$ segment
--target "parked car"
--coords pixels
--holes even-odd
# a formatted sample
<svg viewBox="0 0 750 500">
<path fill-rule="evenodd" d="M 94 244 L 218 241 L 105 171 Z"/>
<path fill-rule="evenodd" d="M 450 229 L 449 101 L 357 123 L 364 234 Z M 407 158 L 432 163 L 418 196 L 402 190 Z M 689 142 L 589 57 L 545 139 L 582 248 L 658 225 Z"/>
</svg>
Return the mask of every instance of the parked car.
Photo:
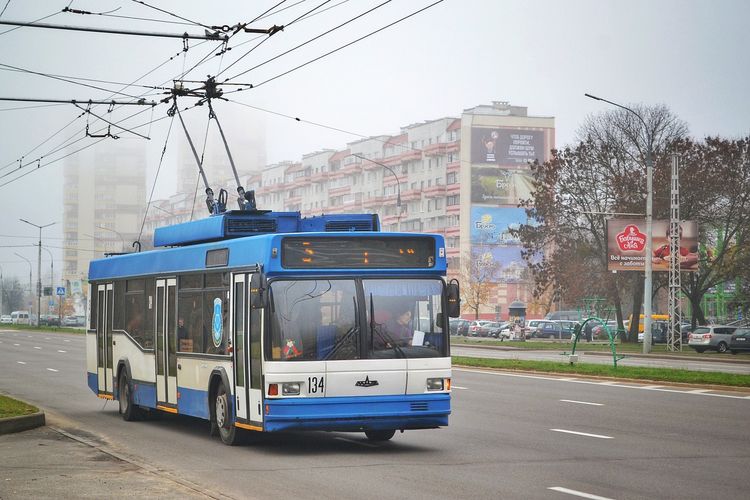
<svg viewBox="0 0 750 500">
<path fill-rule="evenodd" d="M 467 320 L 459 318 L 450 318 L 449 325 L 451 335 L 457 335 L 466 336 L 469 330 L 469 326 L 471 322 Z"/>
<path fill-rule="evenodd" d="M 9 315 L 4 315 L 0 316 L 0 324 L 12 324 L 12 317 Z"/>
<path fill-rule="evenodd" d="M 502 340 L 510 338 L 509 323 L 505 322 L 490 322 L 483 327 L 489 331 L 487 336 L 501 339 Z"/>
<path fill-rule="evenodd" d="M 77 327 L 84 326 L 85 322 L 85 317 L 76 315 L 77 316 L 66 316 L 63 320 L 63 326 Z"/>
<path fill-rule="evenodd" d="M 60 320 L 57 315 L 45 314 L 41 314 L 40 317 L 40 326 L 60 326 Z"/>
<path fill-rule="evenodd" d="M 488 335 L 488 331 L 485 327 L 486 323 L 487 324 L 492 322 L 488 320 L 476 320 L 472 321 L 469 327 L 469 334 L 474 337 L 485 337 Z"/>
<path fill-rule="evenodd" d="M 740 352 L 745 352 L 750 351 L 750 328 L 738 328 L 731 337 L 730 340 L 729 348 L 732 354 L 737 354 Z"/>
<path fill-rule="evenodd" d="M 528 338 L 532 338 L 534 337 L 534 333 L 538 330 L 539 323 L 544 320 L 529 320 L 525 328 L 526 337 Z"/>
<path fill-rule="evenodd" d="M 12 324 L 31 324 L 32 318 L 28 311 L 13 311 L 11 314 L 11 320 Z"/>
<path fill-rule="evenodd" d="M 530 325 L 529 334 L 526 336 L 529 338 L 546 338 L 543 334 L 544 327 L 549 323 L 552 323 L 552 320 L 534 320 L 536 324 L 532 328 Z"/>
<path fill-rule="evenodd" d="M 557 339 L 570 339 L 572 336 L 575 329 L 578 324 L 576 321 L 560 320 L 555 320 L 544 323 L 542 326 L 540 334 L 538 336 L 542 338 Z"/>
<path fill-rule="evenodd" d="M 714 350 L 721 353 L 728 352 L 731 338 L 737 328 L 733 326 L 719 325 L 711 325 L 698 327 L 689 335 L 688 345 L 699 353 L 703 353 L 707 350 Z"/>
<path fill-rule="evenodd" d="M 600 325 L 593 326 L 592 333 L 594 339 L 601 339 L 608 340 L 609 338 L 607 331 L 603 326 L 606 326 L 609 331 L 613 337 L 616 336 L 618 328 L 617 321 L 615 320 L 608 320 L 605 325 Z"/>
<path fill-rule="evenodd" d="M 559 320 L 578 321 L 584 318 L 581 312 L 576 310 L 566 310 L 562 311 L 555 311 L 548 313 L 545 317 L 546 320 Z"/>
</svg>

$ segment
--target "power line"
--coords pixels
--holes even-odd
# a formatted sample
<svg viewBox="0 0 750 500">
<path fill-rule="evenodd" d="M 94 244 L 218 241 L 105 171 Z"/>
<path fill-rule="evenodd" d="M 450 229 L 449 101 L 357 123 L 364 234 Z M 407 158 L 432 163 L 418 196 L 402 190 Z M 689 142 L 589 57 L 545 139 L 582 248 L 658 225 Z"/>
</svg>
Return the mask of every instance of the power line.
<svg viewBox="0 0 750 500">
<path fill-rule="evenodd" d="M 55 107 L 62 106 L 62 104 L 44 104 L 46 105 L 30 106 L 23 106 L 11 108 L 4 108 L 0 109 L 0 112 L 23 110 L 42 108 Z"/>
<path fill-rule="evenodd" d="M 317 61 L 369 37 L 397 24 L 422 12 L 444 1 L 445 0 L 437 0 L 437 1 L 407 15 L 389 24 L 382 27 L 346 44 L 339 47 L 313 59 L 268 79 L 258 84 L 254 85 L 255 88 L 259 87 L 269 82 L 277 79 Z"/>
<path fill-rule="evenodd" d="M 339 25 L 324 32 L 290 49 L 256 65 L 230 78 L 227 78 L 225 81 L 231 80 L 239 77 L 264 65 L 292 52 L 344 26 L 366 15 L 391 2 L 393 0 L 386 0 L 386 1 L 352 18 Z"/>
<path fill-rule="evenodd" d="M 0 17 L 2 17 L 2 16 L 6 10 L 11 0 L 7 0 L 7 1 L 5 5 L 0 13 Z"/>
<path fill-rule="evenodd" d="M 161 12 L 173 17 L 186 21 L 195 25 L 200 26 L 206 29 L 211 29 L 210 27 L 204 24 L 194 21 L 157 7 L 148 4 L 141 0 L 131 0 L 134 2 L 157 11 Z"/>
<path fill-rule="evenodd" d="M 0 68 L 5 71 L 9 71 L 29 73 L 52 78 L 75 80 L 107 84 L 120 85 L 125 85 L 129 87 L 137 87 L 158 90 L 168 90 L 168 87 L 163 87 L 147 85 L 139 85 L 131 83 L 127 83 L 81 77 L 77 77 L 65 75 L 52 74 L 39 72 L 2 63 L 0 65 L 6 69 Z M 101 90 L 105 90 L 109 92 L 119 93 L 120 92 L 115 92 L 108 89 L 99 89 Z M 78 82 L 69 82 L 73 84 Z"/>
<path fill-rule="evenodd" d="M 56 11 L 51 14 L 42 17 L 36 20 L 31 22 L 33 24 L 38 22 L 49 18 L 59 14 L 61 12 L 57 11 Z M 11 32 L 21 28 L 23 26 L 17 26 L 19 27 L 12 28 L 3 32 L 0 32 L 0 36 Z"/>
</svg>

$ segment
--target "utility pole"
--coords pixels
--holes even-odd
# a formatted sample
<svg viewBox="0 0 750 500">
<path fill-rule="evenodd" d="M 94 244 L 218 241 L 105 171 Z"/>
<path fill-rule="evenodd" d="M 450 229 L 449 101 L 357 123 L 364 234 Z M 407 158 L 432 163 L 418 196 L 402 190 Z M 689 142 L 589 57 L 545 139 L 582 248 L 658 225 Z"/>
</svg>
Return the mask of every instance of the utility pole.
<svg viewBox="0 0 750 500">
<path fill-rule="evenodd" d="M 669 235 L 670 253 L 669 286 L 669 310 L 670 322 L 667 342 L 669 351 L 682 351 L 681 323 L 681 303 L 680 299 L 681 283 L 680 225 L 679 200 L 679 159 L 678 155 L 672 155 L 671 191 Z"/>
<path fill-rule="evenodd" d="M 32 265 L 30 261 L 26 258 L 16 252 L 14 252 L 15 255 L 20 258 L 27 262 L 29 266 L 29 293 L 33 298 L 32 283 Z"/>
<path fill-rule="evenodd" d="M 18 219 L 22 222 L 26 223 L 39 229 L 38 252 L 38 269 L 37 292 L 37 313 L 36 326 L 39 326 L 39 322 L 41 309 L 41 294 L 42 290 L 41 277 L 41 254 L 42 244 L 41 240 L 42 230 L 43 229 L 52 225 L 57 222 L 54 222 L 41 226 L 28 221 L 24 219 Z M 30 281 L 30 287 L 31 285 L 31 279 Z"/>
</svg>

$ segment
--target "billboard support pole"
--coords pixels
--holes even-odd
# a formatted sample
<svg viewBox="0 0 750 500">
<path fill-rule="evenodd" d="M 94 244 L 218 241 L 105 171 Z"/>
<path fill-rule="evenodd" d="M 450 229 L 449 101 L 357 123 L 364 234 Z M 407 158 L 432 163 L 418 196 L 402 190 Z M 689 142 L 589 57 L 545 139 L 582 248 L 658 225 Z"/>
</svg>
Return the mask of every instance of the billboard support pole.
<svg viewBox="0 0 750 500">
<path fill-rule="evenodd" d="M 678 155 L 672 155 L 671 189 L 669 238 L 670 248 L 669 293 L 669 314 L 670 320 L 668 340 L 668 350 L 673 351 L 682 351 L 681 323 L 681 303 L 680 299 L 681 287 L 681 274 L 680 263 L 681 259 L 680 246 L 680 238 L 679 189 L 679 159 Z"/>
</svg>

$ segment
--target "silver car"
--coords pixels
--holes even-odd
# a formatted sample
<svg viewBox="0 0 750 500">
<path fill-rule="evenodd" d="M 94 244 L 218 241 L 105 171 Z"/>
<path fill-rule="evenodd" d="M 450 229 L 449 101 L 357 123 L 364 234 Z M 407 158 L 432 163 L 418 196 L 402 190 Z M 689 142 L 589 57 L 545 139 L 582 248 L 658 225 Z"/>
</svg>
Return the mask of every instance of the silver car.
<svg viewBox="0 0 750 500">
<path fill-rule="evenodd" d="M 688 345 L 699 353 L 703 353 L 707 350 L 714 350 L 721 353 L 728 352 L 731 337 L 737 328 L 733 326 L 717 325 L 697 327 L 689 336 Z"/>
</svg>

